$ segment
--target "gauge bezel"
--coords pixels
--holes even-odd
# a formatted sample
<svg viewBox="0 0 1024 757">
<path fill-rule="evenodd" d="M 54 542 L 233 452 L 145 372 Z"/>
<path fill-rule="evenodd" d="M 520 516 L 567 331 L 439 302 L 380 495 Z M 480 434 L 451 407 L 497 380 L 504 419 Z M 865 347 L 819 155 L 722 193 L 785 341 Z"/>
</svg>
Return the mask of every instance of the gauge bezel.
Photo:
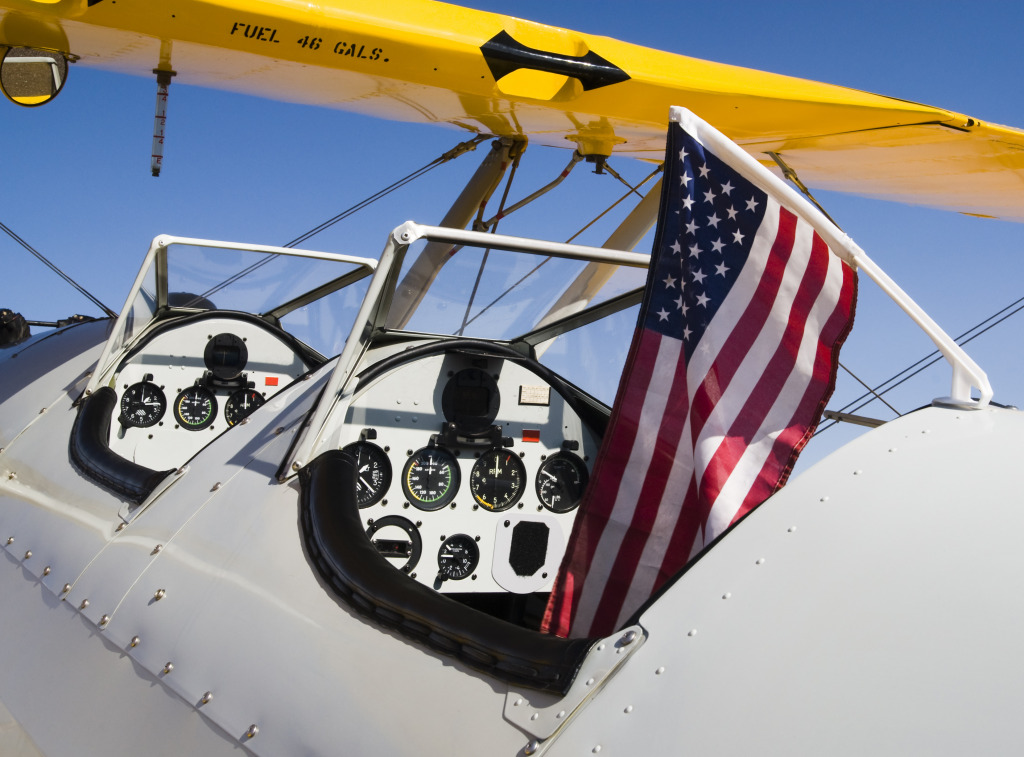
<svg viewBox="0 0 1024 757">
<path fill-rule="evenodd" d="M 167 403 L 166 395 L 158 385 L 151 381 L 145 380 L 126 387 L 119 402 L 120 413 L 118 420 L 124 427 L 148 428 L 157 424 L 166 413 Z M 159 411 L 153 419 L 143 423 L 137 422 L 126 410 L 125 403 L 131 393 L 138 388 L 143 388 L 151 387 L 159 401 L 160 407 Z M 137 404 L 141 404 L 141 400 L 137 400 Z"/>
<path fill-rule="evenodd" d="M 210 427 L 216 419 L 218 412 L 218 406 L 216 395 L 208 388 L 200 384 L 196 384 L 180 391 L 174 402 L 173 409 L 173 414 L 176 422 L 181 428 L 192 431 L 199 431 Z M 185 420 L 180 411 L 180 404 L 191 393 L 198 395 L 205 395 L 209 402 L 211 407 L 209 415 L 198 423 L 191 423 Z"/>
<path fill-rule="evenodd" d="M 502 512 L 515 506 L 521 500 L 526 488 L 527 476 L 526 468 L 522 460 L 518 455 L 507 448 L 495 446 L 481 454 L 474 464 L 470 476 L 470 491 L 475 503 L 481 507 L 491 512 Z M 514 469 L 519 481 L 514 484 L 511 499 L 499 504 L 489 502 L 481 495 L 480 490 L 484 485 L 483 477 L 490 472 L 484 468 L 488 463 L 488 457 L 507 453 L 509 466 Z"/>
<path fill-rule="evenodd" d="M 577 455 L 565 451 L 561 451 L 545 459 L 538 468 L 535 481 L 535 488 L 538 499 L 543 507 L 553 513 L 560 514 L 571 512 L 579 505 L 589 481 L 589 473 L 585 461 Z M 543 491 L 543 476 L 552 467 L 563 464 L 567 463 L 574 469 L 579 480 L 579 495 L 570 506 L 556 506 L 549 502 Z M 564 478 L 558 474 L 557 478 L 560 482 Z"/>
<path fill-rule="evenodd" d="M 356 458 L 357 483 L 356 488 L 356 502 L 359 509 L 371 507 L 381 501 L 387 493 L 392 483 L 392 467 L 388 456 L 384 449 L 369 441 L 361 440 L 349 444 L 342 448 Z M 363 459 L 362 452 L 372 458 L 372 462 L 376 462 L 382 471 L 382 482 L 374 487 L 365 487 L 359 473 Z"/>
<path fill-rule="evenodd" d="M 266 398 L 257 390 L 253 388 L 243 388 L 237 390 L 230 395 L 225 402 L 224 409 L 224 419 L 228 426 L 232 427 L 250 415 L 261 406 L 266 403 Z M 254 406 L 235 419 L 234 415 L 235 411 L 235 406 L 245 394 L 251 394 L 253 399 L 256 400 Z"/>
<path fill-rule="evenodd" d="M 419 561 L 422 553 L 422 538 L 417 527 L 410 521 L 402 516 L 394 515 L 390 515 L 370 521 L 365 531 L 367 539 L 373 542 L 373 536 L 380 530 L 389 526 L 394 526 L 403 530 L 409 538 L 409 555 L 405 564 L 397 567 L 401 572 L 409 573 L 415 568 Z M 382 555 L 386 560 L 391 561 L 387 556 Z"/>
<path fill-rule="evenodd" d="M 438 446 L 428 446 L 420 449 L 411 454 L 404 465 L 402 475 L 402 488 L 408 503 L 423 511 L 436 511 L 448 506 L 456 498 L 461 482 L 461 476 L 458 461 L 454 454 L 445 448 Z M 434 500 L 423 499 L 410 485 L 410 474 L 416 463 L 428 454 L 436 455 L 447 463 L 450 474 L 449 480 L 444 492 Z"/>
<path fill-rule="evenodd" d="M 480 558 L 480 549 L 475 538 L 467 534 L 459 533 L 447 537 L 441 545 L 437 553 L 438 577 L 444 580 L 463 580 L 471 576 L 479 566 Z M 446 551 L 450 549 L 449 545 L 457 540 L 469 549 L 471 564 L 466 570 L 454 570 L 452 566 L 458 565 L 453 562 L 448 563 L 442 562 L 442 557 Z"/>
</svg>

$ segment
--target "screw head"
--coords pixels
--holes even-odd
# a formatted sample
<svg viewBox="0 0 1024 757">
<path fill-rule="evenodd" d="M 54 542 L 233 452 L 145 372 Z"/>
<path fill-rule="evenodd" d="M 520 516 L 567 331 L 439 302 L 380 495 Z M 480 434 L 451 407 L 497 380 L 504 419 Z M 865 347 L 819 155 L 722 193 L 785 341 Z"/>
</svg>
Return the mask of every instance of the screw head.
<svg viewBox="0 0 1024 757">
<path fill-rule="evenodd" d="M 213 694 L 210 690 L 204 693 L 201 699 L 201 704 L 206 704 L 210 702 L 213 698 Z"/>
<path fill-rule="evenodd" d="M 162 670 L 165 675 L 173 671 L 174 667 L 173 662 L 167 662 Z"/>
<path fill-rule="evenodd" d="M 140 640 L 141 641 L 139 636 L 134 636 L 131 640 L 129 646 L 132 648 L 136 647 L 140 644 Z"/>
<path fill-rule="evenodd" d="M 24 559 L 26 560 L 31 558 L 33 553 L 30 550 L 25 552 Z"/>
<path fill-rule="evenodd" d="M 161 588 L 156 591 L 154 595 L 154 600 L 158 601 L 165 597 L 166 591 Z"/>
<path fill-rule="evenodd" d="M 246 733 L 246 737 L 250 739 L 255 737 L 258 733 L 259 729 L 257 724 L 252 724 L 249 728 Z"/>
</svg>

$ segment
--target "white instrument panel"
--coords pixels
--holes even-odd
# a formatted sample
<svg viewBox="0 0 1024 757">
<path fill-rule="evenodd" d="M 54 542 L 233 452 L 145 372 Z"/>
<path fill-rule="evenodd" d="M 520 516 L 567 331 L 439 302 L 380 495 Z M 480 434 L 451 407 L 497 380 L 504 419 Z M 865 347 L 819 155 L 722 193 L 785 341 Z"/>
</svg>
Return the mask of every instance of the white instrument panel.
<svg viewBox="0 0 1024 757">
<path fill-rule="evenodd" d="M 339 437 L 342 447 L 356 454 L 358 467 L 357 499 L 369 537 L 389 562 L 421 583 L 444 593 L 530 593 L 551 590 L 600 440 L 559 392 L 535 373 L 515 361 L 496 356 L 452 352 L 413 359 L 372 380 L 354 396 Z"/>
<path fill-rule="evenodd" d="M 109 447 L 114 453 L 133 462 L 156 470 L 180 466 L 216 437 L 312 367 L 302 360 L 290 344 L 268 328 L 247 319 L 224 316 L 188 321 L 159 332 L 120 365 L 106 382 L 117 391 L 118 403 L 112 415 Z M 213 374 L 219 372 L 223 375 L 239 372 L 235 379 L 219 380 Z"/>
</svg>

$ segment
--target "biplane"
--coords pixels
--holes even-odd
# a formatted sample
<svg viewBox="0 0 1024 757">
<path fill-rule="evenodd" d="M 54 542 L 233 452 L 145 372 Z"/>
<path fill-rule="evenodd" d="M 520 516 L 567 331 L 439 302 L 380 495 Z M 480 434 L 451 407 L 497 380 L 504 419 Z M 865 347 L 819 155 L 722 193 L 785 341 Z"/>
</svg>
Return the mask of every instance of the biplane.
<svg viewBox="0 0 1024 757">
<path fill-rule="evenodd" d="M 272 0 L 247 6 L 198 0 L 148 8 L 106 0 L 1 0 L 0 87 L 19 106 L 47 107 L 85 66 L 151 77 L 157 98 L 153 172 L 160 172 L 164 96 L 182 86 L 212 87 L 415 123 L 453 125 L 480 162 L 437 225 L 409 222 L 382 231 L 383 253 L 363 254 L 159 234 L 147 249 L 119 313 L 61 326 L 0 349 L 0 542 L 4 547 L 0 649 L 0 748 L 16 755 L 428 753 L 456 750 L 504 754 L 654 754 L 685 749 L 706 752 L 1010 751 L 1019 741 L 1013 725 L 1024 664 L 1013 652 L 1024 621 L 1013 599 L 1024 576 L 1014 525 L 1022 518 L 1009 476 L 1024 422 L 1017 410 L 994 404 L 984 375 L 955 367 L 952 394 L 867 432 L 796 478 L 709 546 L 610 634 L 572 639 L 541 633 L 542 616 L 609 425 L 608 373 L 618 377 L 641 302 L 649 253 L 638 248 L 656 222 L 668 107 L 683 104 L 717 126 L 753 159 L 799 185 L 1020 222 L 1022 132 L 940 108 L 696 59 L 500 15 L 418 0 L 368 12 L 343 1 L 306 7 Z M 649 180 L 626 191 L 633 200 L 601 247 L 496 234 L 497 223 L 518 209 L 500 188 L 527 145 L 565 148 L 565 162 L 615 174 L 624 159 L 643 162 Z"/>
</svg>

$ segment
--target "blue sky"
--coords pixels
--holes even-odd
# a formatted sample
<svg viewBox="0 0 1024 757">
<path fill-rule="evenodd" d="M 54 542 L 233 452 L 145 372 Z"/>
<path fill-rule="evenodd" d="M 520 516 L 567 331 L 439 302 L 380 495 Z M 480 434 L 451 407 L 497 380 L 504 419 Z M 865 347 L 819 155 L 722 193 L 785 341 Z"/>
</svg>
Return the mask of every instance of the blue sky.
<svg viewBox="0 0 1024 757">
<path fill-rule="evenodd" d="M 0 101 L 0 219 L 115 310 L 120 308 L 149 241 L 159 232 L 281 245 L 439 155 L 461 138 L 454 130 L 408 125 L 172 84 L 163 176 L 148 175 L 155 88 L 153 80 L 99 72 L 73 66 L 66 90 L 50 105 L 29 110 Z M 838 84 L 949 108 L 987 121 L 1024 127 L 1019 31 L 1024 25 L 1024 9 L 1017 3 L 991 2 L 970 12 L 959 2 L 859 2 L 855 4 L 732 2 L 529 2 L 471 2 L 472 6 L 698 57 Z M 818 197 L 838 223 L 954 336 L 1024 294 L 1024 226 L 820 192 Z M 407 219 L 436 223 L 479 158 L 467 156 L 308 242 L 307 247 L 376 256 L 390 229 Z M 856 326 L 840 359 L 869 383 L 878 383 L 930 351 L 930 344 L 863 279 Z M 0 239 L 0 304 L 40 321 L 93 310 L 93 306 L 5 237 Z M 1023 316 L 1016 317 L 970 344 L 969 351 L 988 372 L 998 401 L 1024 406 Z M 949 391 L 949 370 L 938 365 L 892 394 L 891 402 L 903 413 Z M 513 199 L 552 177 L 568 159 L 568 152 L 538 147 L 527 153 L 523 182 L 511 191 Z M 532 211 L 502 227 L 504 232 L 563 239 L 575 224 Z M 580 168 L 556 200 L 564 207 L 606 179 Z M 841 374 L 833 408 L 861 392 L 854 382 Z M 649 168 L 625 161 L 615 167 L 628 178 L 638 180 Z M 831 447 L 851 434 L 841 430 L 828 432 Z M 892 412 L 872 405 L 861 412 L 889 418 Z"/>
</svg>

